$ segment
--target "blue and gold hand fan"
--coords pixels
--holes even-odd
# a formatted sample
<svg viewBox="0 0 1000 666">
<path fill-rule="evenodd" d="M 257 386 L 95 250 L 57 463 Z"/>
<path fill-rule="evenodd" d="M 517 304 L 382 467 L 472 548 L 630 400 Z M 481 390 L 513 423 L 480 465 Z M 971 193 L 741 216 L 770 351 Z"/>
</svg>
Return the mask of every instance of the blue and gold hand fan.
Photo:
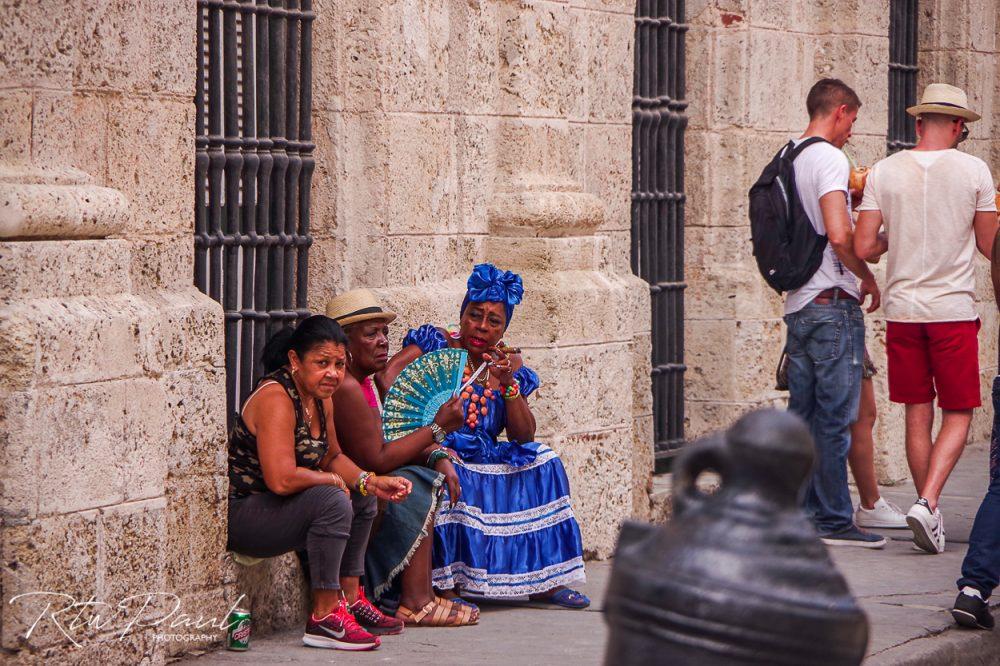
<svg viewBox="0 0 1000 666">
<path fill-rule="evenodd" d="M 465 350 L 449 348 L 423 354 L 403 369 L 388 391 L 383 406 L 383 433 L 386 441 L 395 440 L 431 423 L 439 408 L 460 388 L 468 354 Z"/>
</svg>

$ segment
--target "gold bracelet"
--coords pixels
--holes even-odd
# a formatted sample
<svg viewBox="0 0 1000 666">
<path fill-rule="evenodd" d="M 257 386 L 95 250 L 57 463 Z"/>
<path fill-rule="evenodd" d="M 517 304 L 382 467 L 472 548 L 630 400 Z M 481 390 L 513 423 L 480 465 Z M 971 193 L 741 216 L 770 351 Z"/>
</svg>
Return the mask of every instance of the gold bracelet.
<svg viewBox="0 0 1000 666">
<path fill-rule="evenodd" d="M 363 496 L 368 496 L 368 484 L 375 476 L 375 474 L 369 471 L 365 471 L 360 474 L 356 484 L 358 492 Z"/>
</svg>

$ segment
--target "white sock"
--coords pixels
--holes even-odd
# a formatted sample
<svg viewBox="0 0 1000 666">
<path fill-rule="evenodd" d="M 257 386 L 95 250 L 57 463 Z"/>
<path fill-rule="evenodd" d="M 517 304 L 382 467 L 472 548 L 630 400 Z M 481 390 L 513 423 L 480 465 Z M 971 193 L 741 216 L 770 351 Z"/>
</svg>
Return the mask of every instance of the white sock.
<svg viewBox="0 0 1000 666">
<path fill-rule="evenodd" d="M 982 601 L 982 596 L 980 591 L 970 586 L 966 586 L 962 588 L 961 593 L 970 596 L 976 597 Z"/>
</svg>

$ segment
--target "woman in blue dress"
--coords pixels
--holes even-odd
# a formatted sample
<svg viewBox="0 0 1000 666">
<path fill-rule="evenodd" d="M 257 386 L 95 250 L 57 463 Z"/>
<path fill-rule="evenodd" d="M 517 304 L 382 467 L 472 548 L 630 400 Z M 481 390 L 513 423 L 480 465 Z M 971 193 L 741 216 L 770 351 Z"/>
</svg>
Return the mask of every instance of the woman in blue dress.
<svg viewBox="0 0 1000 666">
<path fill-rule="evenodd" d="M 444 501 L 435 521 L 433 552 L 433 583 L 438 590 L 471 592 L 489 598 L 529 597 L 571 608 L 586 608 L 590 602 L 586 596 L 565 586 L 585 580 L 580 531 L 572 510 L 568 480 L 559 456 L 547 446 L 534 441 L 535 423 L 527 398 L 540 386 L 537 374 L 522 363 L 520 355 L 504 347 L 500 341 L 523 294 L 522 278 L 509 271 L 502 271 L 490 264 L 476 265 L 467 283 L 468 290 L 461 307 L 459 331 L 451 333 L 429 324 L 410 330 L 386 371 L 385 380 L 390 383 L 402 368 L 424 353 L 448 347 L 467 349 L 469 361 L 465 374 L 467 380 L 488 361 L 488 372 L 479 373 L 476 381 L 463 392 L 464 427 L 448 435 L 445 444 L 462 462 L 455 468 L 461 484 L 460 499 L 453 505 Z"/>
</svg>

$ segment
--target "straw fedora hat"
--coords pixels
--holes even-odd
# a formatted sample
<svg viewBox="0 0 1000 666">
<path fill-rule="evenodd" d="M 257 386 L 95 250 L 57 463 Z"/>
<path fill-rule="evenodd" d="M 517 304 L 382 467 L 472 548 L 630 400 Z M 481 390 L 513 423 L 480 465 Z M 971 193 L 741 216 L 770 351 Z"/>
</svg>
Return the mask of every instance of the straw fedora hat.
<svg viewBox="0 0 1000 666">
<path fill-rule="evenodd" d="M 393 312 L 383 308 L 374 293 L 367 289 L 354 289 L 336 296 L 329 301 L 326 307 L 326 315 L 336 321 L 342 326 L 368 320 L 381 320 L 388 323 L 394 320 L 397 315 Z"/>
<path fill-rule="evenodd" d="M 968 101 L 966 93 L 961 89 L 947 84 L 939 83 L 931 83 L 925 88 L 919 104 L 908 108 L 907 112 L 912 116 L 918 116 L 924 113 L 936 113 L 960 117 L 970 122 L 979 120 L 981 116 L 968 108 Z"/>
</svg>

